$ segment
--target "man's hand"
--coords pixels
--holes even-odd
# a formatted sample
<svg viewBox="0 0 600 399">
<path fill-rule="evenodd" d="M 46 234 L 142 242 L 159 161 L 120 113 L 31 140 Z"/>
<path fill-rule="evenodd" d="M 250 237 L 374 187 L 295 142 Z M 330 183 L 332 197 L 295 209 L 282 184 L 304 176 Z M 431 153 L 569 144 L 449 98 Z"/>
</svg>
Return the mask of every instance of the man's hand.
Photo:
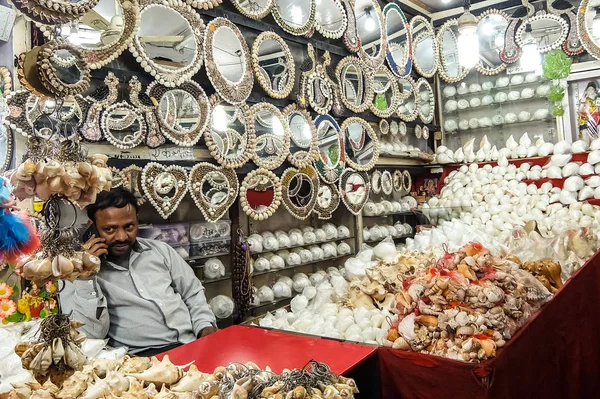
<svg viewBox="0 0 600 399">
<path fill-rule="evenodd" d="M 213 327 L 207 327 L 202 330 L 201 330 L 200 334 L 198 338 L 201 338 L 211 334 L 217 331 L 218 331 L 218 329 Z"/>
<path fill-rule="evenodd" d="M 99 257 L 108 253 L 108 246 L 104 243 L 106 239 L 98 237 L 98 239 L 95 234 L 83 245 L 83 249 L 93 256 Z"/>
</svg>

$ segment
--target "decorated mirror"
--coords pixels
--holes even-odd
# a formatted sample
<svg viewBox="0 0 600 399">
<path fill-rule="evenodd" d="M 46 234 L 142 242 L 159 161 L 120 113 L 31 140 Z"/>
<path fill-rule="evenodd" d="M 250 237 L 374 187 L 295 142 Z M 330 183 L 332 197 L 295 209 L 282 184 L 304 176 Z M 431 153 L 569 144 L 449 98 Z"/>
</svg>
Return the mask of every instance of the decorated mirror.
<svg viewBox="0 0 600 399">
<path fill-rule="evenodd" d="M 337 188 L 334 184 L 329 184 L 321 182 L 318 190 L 317 199 L 313 212 L 317 215 L 319 219 L 327 220 L 331 218 L 334 211 L 338 208 L 340 201 L 340 197 L 339 192 Z"/>
<path fill-rule="evenodd" d="M 389 122 L 385 119 L 381 119 L 379 122 L 378 127 L 379 127 L 379 131 L 381 134 L 382 135 L 387 135 L 390 131 L 390 126 Z"/>
<path fill-rule="evenodd" d="M 459 81 L 466 77 L 469 72 L 470 71 L 459 64 L 458 41 L 458 21 L 455 19 L 451 19 L 444 24 L 438 32 L 437 41 L 439 45 L 439 58 L 440 62 L 439 71 L 440 77 L 445 81 L 451 83 Z"/>
<path fill-rule="evenodd" d="M 317 134 L 316 127 L 308 112 L 299 108 L 293 104 L 284 109 L 283 115 L 287 120 L 288 127 L 290 132 L 290 142 L 288 160 L 291 164 L 298 168 L 302 168 L 311 164 L 316 158 L 318 154 Z"/>
<path fill-rule="evenodd" d="M 263 168 L 270 170 L 278 168 L 285 160 L 289 154 L 290 140 L 290 134 L 287 123 L 284 117 L 277 107 L 268 103 L 256 103 L 250 110 L 253 120 L 256 138 L 253 159 L 254 163 Z"/>
<path fill-rule="evenodd" d="M 594 33 L 593 27 L 596 14 L 596 8 L 600 6 L 596 0 L 582 0 L 579 6 L 577 17 L 578 34 L 583 46 L 587 52 L 595 58 L 600 60 L 600 33 L 598 32 Z"/>
<path fill-rule="evenodd" d="M 409 75 L 412 69 L 412 61 L 410 51 L 410 42 L 411 38 L 408 29 L 408 24 L 405 15 L 398 5 L 394 3 L 388 3 L 383 10 L 388 47 L 386 57 L 390 70 L 397 76 L 405 76 Z"/>
<path fill-rule="evenodd" d="M 360 40 L 360 48 L 358 53 L 360 57 L 367 65 L 373 69 L 377 69 L 384 63 L 387 50 L 386 31 L 383 22 L 383 16 L 379 4 L 376 0 L 356 0 L 354 4 L 354 11 L 356 22 L 358 36 Z"/>
<path fill-rule="evenodd" d="M 344 7 L 345 12 L 347 16 L 347 26 L 345 31 L 343 34 L 343 40 L 346 47 L 350 52 L 355 53 L 360 50 L 360 40 L 358 36 L 357 28 L 356 23 L 356 19 L 353 6 L 354 0 L 339 0 Z"/>
<path fill-rule="evenodd" d="M 393 188 L 393 181 L 392 174 L 388 171 L 386 170 L 382 172 L 382 173 L 380 181 L 381 181 L 380 186 L 381 184 L 381 190 L 383 194 L 388 195 L 392 194 Z"/>
<path fill-rule="evenodd" d="M 397 135 L 399 131 L 399 125 L 397 121 L 396 120 L 392 120 L 389 124 L 389 130 L 391 135 Z"/>
<path fill-rule="evenodd" d="M 382 66 L 373 74 L 373 89 L 375 94 L 372 102 L 370 108 L 373 114 L 381 118 L 386 118 L 392 116 L 397 109 L 400 97 L 400 92 L 396 77 L 391 72 L 387 67 Z"/>
<path fill-rule="evenodd" d="M 14 2 L 14 6 L 29 19 L 37 23 L 45 25 L 53 25 L 69 23 L 73 20 L 83 17 L 87 12 L 96 6 L 99 0 L 83 0 L 75 2 L 65 2 L 58 0 L 49 0 L 45 1 L 35 0 L 20 0 Z"/>
<path fill-rule="evenodd" d="M 368 109 L 373 100 L 374 93 L 373 89 L 372 72 L 359 58 L 350 56 L 341 59 L 336 68 L 336 76 L 339 83 L 340 95 L 342 103 L 350 110 L 354 112 L 363 112 Z"/>
<path fill-rule="evenodd" d="M 425 123 L 431 123 L 433 120 L 435 112 L 435 100 L 433 90 L 431 86 L 427 80 L 421 77 L 416 84 L 416 89 L 415 89 L 418 94 L 418 101 L 420 102 L 419 111 L 419 116 L 421 120 Z"/>
<path fill-rule="evenodd" d="M 506 67 L 506 65 L 499 56 L 504 49 L 504 41 L 496 38 L 499 37 L 504 38 L 509 23 L 507 14 L 501 11 L 492 9 L 486 11 L 478 17 L 477 29 L 477 33 L 479 40 L 479 48 L 480 54 L 479 61 L 477 65 L 477 70 L 481 73 L 488 75 L 494 75 L 503 71 Z"/>
<path fill-rule="evenodd" d="M 148 200 L 165 220 L 173 213 L 187 192 L 188 188 L 188 177 L 184 168 L 178 165 L 165 166 L 155 162 L 150 162 L 143 168 L 142 177 L 142 186 L 145 195 Z"/>
<path fill-rule="evenodd" d="M 175 0 L 165 0 L 164 3 L 150 3 L 144 6 L 140 13 L 140 23 L 135 36 L 130 45 L 130 51 L 146 72 L 150 73 L 160 83 L 168 87 L 177 86 L 190 79 L 201 68 L 203 60 L 203 42 L 204 24 L 198 13 L 185 3 Z"/>
<path fill-rule="evenodd" d="M 270 97 L 281 99 L 287 97 L 293 89 L 295 77 L 295 68 L 293 56 L 288 46 L 280 36 L 273 32 L 269 31 L 264 31 L 255 40 L 252 47 L 252 62 L 255 75 L 260 85 Z"/>
<path fill-rule="evenodd" d="M 317 129 L 318 147 L 319 155 L 315 165 L 318 173 L 322 180 L 327 183 L 335 183 L 338 179 L 340 174 L 343 170 L 345 164 L 343 146 L 343 140 L 338 123 L 329 115 L 321 115 L 316 118 L 315 123 Z"/>
<path fill-rule="evenodd" d="M 345 31 L 347 26 L 347 16 L 344 8 L 340 1 L 341 0 L 318 0 L 317 3 L 315 18 L 315 28 L 323 37 L 331 39 L 337 39 L 341 38 Z"/>
<path fill-rule="evenodd" d="M 297 103 L 302 108 L 306 108 L 309 106 L 319 114 L 327 114 L 332 108 L 336 101 L 335 74 L 330 70 L 331 58 L 329 51 L 323 52 L 323 63 L 318 63 L 316 52 L 312 44 L 307 45 L 308 56 L 300 67 L 301 74 L 300 77 Z"/>
<path fill-rule="evenodd" d="M 437 43 L 432 24 L 428 20 L 421 16 L 416 16 L 411 19 L 409 26 L 411 36 L 412 56 L 415 68 L 420 75 L 427 78 L 433 77 L 438 68 L 437 47 Z"/>
<path fill-rule="evenodd" d="M 379 145 L 377 137 L 372 127 L 363 119 L 356 117 L 352 117 L 345 119 L 341 126 L 341 130 L 344 137 L 344 143 L 346 164 L 352 168 L 359 171 L 367 171 L 373 168 L 379 156 Z"/>
<path fill-rule="evenodd" d="M 317 201 L 317 195 L 319 191 L 319 179 L 316 171 L 312 166 L 308 165 L 302 169 L 289 168 L 284 172 L 281 179 L 282 189 L 282 198 L 284 206 L 295 218 L 303 220 L 307 218 L 311 213 Z"/>
<path fill-rule="evenodd" d="M 212 155 L 221 165 L 231 168 L 238 168 L 245 164 L 253 154 L 255 143 L 254 122 L 248 106 L 244 103 L 233 105 L 226 102 L 218 95 L 212 95 L 210 101 L 212 110 L 209 122 L 209 126 L 204 132 L 204 137 L 208 148 Z"/>
<path fill-rule="evenodd" d="M 403 176 L 402 172 L 403 171 L 396 169 L 392 175 L 393 183 L 393 191 L 399 193 L 403 191 Z"/>
<path fill-rule="evenodd" d="M 398 107 L 397 114 L 403 121 L 408 122 L 414 121 L 419 115 L 420 107 L 421 102 L 413 80 L 410 77 L 398 78 L 399 89 L 401 94 Z M 399 131 L 402 135 L 402 130 Z"/>
<path fill-rule="evenodd" d="M 189 175 L 188 186 L 191 195 L 196 205 L 201 211 L 207 221 L 215 222 L 221 218 L 235 201 L 239 190 L 239 184 L 237 176 L 233 169 L 219 167 L 209 163 L 203 162 L 194 165 Z"/>
<path fill-rule="evenodd" d="M 546 53 L 553 49 L 560 48 L 567 38 L 569 31 L 569 25 L 564 19 L 557 15 L 540 12 L 519 26 L 516 32 L 516 37 L 517 43 L 522 49 L 525 44 L 523 39 L 528 27 L 532 30 L 530 33 L 536 42 L 537 48 L 540 53 Z"/>
<path fill-rule="evenodd" d="M 142 186 L 142 173 L 143 169 L 139 166 L 135 165 L 131 165 L 121 170 L 120 173 L 122 177 L 122 186 L 129 191 L 132 192 L 137 200 L 138 205 L 142 205 L 146 200 L 144 196 L 144 192 Z"/>
<path fill-rule="evenodd" d="M 278 25 L 288 33 L 299 36 L 307 34 L 313 27 L 315 22 L 316 7 L 315 0 L 298 1 L 292 0 L 273 0 L 274 4 L 271 12 Z"/>
<path fill-rule="evenodd" d="M 4 173 L 8 168 L 10 164 L 12 156 L 13 150 L 13 140 L 11 131 L 6 127 L 0 124 L 0 174 Z"/>
<path fill-rule="evenodd" d="M 381 192 L 381 171 L 376 169 L 375 171 L 374 169 L 371 175 L 371 188 L 373 193 L 376 194 L 380 194 Z"/>
<path fill-rule="evenodd" d="M 410 174 L 408 170 L 404 170 L 402 173 L 403 178 L 402 181 L 403 187 L 405 192 L 410 193 L 412 188 L 412 179 Z"/>
<path fill-rule="evenodd" d="M 258 20 L 262 19 L 270 13 L 273 5 L 273 0 L 232 0 L 232 2 L 242 15 L 246 16 L 246 17 Z"/>
<path fill-rule="evenodd" d="M 280 180 L 274 173 L 263 168 L 259 168 L 250 172 L 244 179 L 241 184 L 240 193 L 240 204 L 244 212 L 250 217 L 255 220 L 264 220 L 273 215 L 280 205 L 282 197 L 282 189 Z"/>
<path fill-rule="evenodd" d="M 350 168 L 346 168 L 341 175 L 339 181 L 339 188 L 341 196 L 341 200 L 351 213 L 355 215 L 359 214 L 369 198 L 370 189 L 370 185 L 368 177 L 366 173 L 356 171 Z"/>
<path fill-rule="evenodd" d="M 110 106 L 102 112 L 100 120 L 100 128 L 105 138 L 114 146 L 121 149 L 130 149 L 135 147 L 142 143 L 146 136 L 147 132 L 147 124 L 144 117 L 139 110 L 130 104 L 124 102 L 120 102 Z"/>
<path fill-rule="evenodd" d="M 250 63 L 250 51 L 244 38 L 236 25 L 224 18 L 219 17 L 211 20 L 205 33 L 205 54 L 207 74 L 216 91 L 227 101 L 233 104 L 245 101 L 251 93 L 254 81 Z"/>
<path fill-rule="evenodd" d="M 158 104 L 156 114 L 162 133 L 170 140 L 177 145 L 190 147 L 197 143 L 208 125 L 211 110 L 209 101 L 204 91 L 200 85 L 195 82 L 190 80 L 185 82 L 176 88 L 169 88 L 155 81 L 148 86 L 147 93 L 150 98 L 154 98 Z"/>
</svg>

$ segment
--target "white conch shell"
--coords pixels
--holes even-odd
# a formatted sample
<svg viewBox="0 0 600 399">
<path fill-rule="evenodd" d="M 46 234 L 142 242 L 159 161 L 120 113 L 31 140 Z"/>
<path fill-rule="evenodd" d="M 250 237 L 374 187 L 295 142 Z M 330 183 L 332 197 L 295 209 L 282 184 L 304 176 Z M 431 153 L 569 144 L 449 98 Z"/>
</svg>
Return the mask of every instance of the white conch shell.
<svg viewBox="0 0 600 399">
<path fill-rule="evenodd" d="M 573 143 L 572 142 L 571 150 L 573 154 L 575 154 L 582 153 L 586 151 L 588 147 L 587 142 L 583 140 L 578 140 Z"/>
<path fill-rule="evenodd" d="M 80 396 L 86 389 L 92 377 L 88 372 L 82 371 L 77 371 L 63 383 L 61 391 L 55 396 L 59 399 L 67 399 L 76 398 Z"/>
<path fill-rule="evenodd" d="M 112 394 L 117 396 L 129 389 L 130 384 L 130 380 L 118 372 L 110 371 L 103 380 L 97 377 L 95 383 L 88 386 L 81 399 L 100 399 Z"/>
<path fill-rule="evenodd" d="M 600 138 L 595 138 L 597 139 L 592 140 L 589 150 L 591 151 L 600 150 Z"/>
<path fill-rule="evenodd" d="M 592 165 L 597 165 L 595 164 L 600 163 L 600 150 L 594 150 L 588 154 L 588 160 L 587 158 L 588 163 Z"/>
<path fill-rule="evenodd" d="M 465 154 L 465 160 L 467 163 L 471 163 L 475 161 L 476 157 L 476 156 L 472 148 L 471 147 L 470 151 Z"/>
<path fill-rule="evenodd" d="M 544 143 L 538 147 L 538 155 L 541 156 L 547 156 L 553 153 L 554 148 L 554 144 L 552 143 Z"/>
<path fill-rule="evenodd" d="M 482 162 L 485 161 L 486 155 L 486 151 L 482 148 L 480 148 L 476 154 L 476 159 L 478 162 Z"/>
<path fill-rule="evenodd" d="M 192 365 L 182 378 L 175 384 L 170 387 L 170 390 L 174 392 L 190 392 L 194 390 L 199 389 L 203 382 L 216 381 L 216 378 L 211 374 L 203 373 L 199 371 L 195 365 Z M 217 383 L 216 388 L 212 394 L 215 395 L 218 390 L 218 385 Z"/>
<path fill-rule="evenodd" d="M 563 141 L 560 141 L 554 145 L 554 154 L 566 154 L 571 152 L 571 144 L 565 140 L 561 140 Z"/>
<path fill-rule="evenodd" d="M 480 149 L 484 149 L 482 150 L 487 151 L 491 150 L 492 146 L 487 137 L 487 135 L 484 135 L 484 136 L 480 142 Z"/>
<path fill-rule="evenodd" d="M 457 163 L 461 163 L 464 161 L 465 157 L 464 156 L 463 149 L 461 146 L 454 154 L 454 158 Z"/>
<path fill-rule="evenodd" d="M 499 159 L 499 152 L 496 146 L 493 146 L 491 150 L 491 160 L 495 161 Z"/>
<path fill-rule="evenodd" d="M 51 346 L 46 344 L 44 348 L 33 358 L 30 363 L 28 369 L 34 372 L 37 372 L 44 375 L 52 363 L 52 350 Z"/>
<path fill-rule="evenodd" d="M 519 141 L 519 145 L 523 147 L 529 147 L 532 143 L 531 139 L 529 138 L 528 133 L 524 133 L 521 137 Z"/>
<path fill-rule="evenodd" d="M 593 198 L 594 194 L 594 188 L 587 186 L 580 191 L 578 196 L 578 200 L 581 201 L 591 198 Z"/>
<path fill-rule="evenodd" d="M 514 140 L 513 136 L 511 135 L 506 142 L 506 148 L 510 149 L 511 151 L 517 148 L 518 147 L 518 143 Z"/>
<path fill-rule="evenodd" d="M 533 157 L 538 155 L 538 147 L 536 146 L 531 146 L 527 148 L 527 157 Z"/>
<path fill-rule="evenodd" d="M 579 171 L 580 175 L 585 176 L 594 174 L 594 167 L 588 163 L 585 163 L 580 166 Z"/>
<path fill-rule="evenodd" d="M 65 353 L 62 340 L 61 338 L 54 338 L 51 345 L 52 349 L 52 357 L 54 364 L 58 364 L 59 362 L 63 357 Z"/>
<path fill-rule="evenodd" d="M 175 384 L 183 375 L 182 368 L 187 366 L 175 366 L 170 360 L 168 355 L 165 355 L 161 362 L 156 363 L 148 369 L 141 373 L 129 373 L 128 375 L 149 383 L 153 383 L 158 386 L 162 386 L 164 384 Z"/>
<path fill-rule="evenodd" d="M 468 155 L 469 151 L 473 151 L 474 143 L 475 139 L 474 137 L 470 139 L 463 145 L 463 152 Z"/>
<path fill-rule="evenodd" d="M 543 136 L 540 136 L 536 141 L 535 145 L 538 147 L 542 146 L 541 145 L 545 143 Z"/>
<path fill-rule="evenodd" d="M 87 361 L 87 357 L 83 353 L 79 347 L 73 342 L 69 342 L 64 349 L 64 358 L 66 365 L 75 370 L 81 370 Z"/>
<path fill-rule="evenodd" d="M 508 160 L 504 154 L 501 154 L 499 158 L 498 159 L 498 166 L 500 166 L 507 167 L 509 163 Z"/>
</svg>

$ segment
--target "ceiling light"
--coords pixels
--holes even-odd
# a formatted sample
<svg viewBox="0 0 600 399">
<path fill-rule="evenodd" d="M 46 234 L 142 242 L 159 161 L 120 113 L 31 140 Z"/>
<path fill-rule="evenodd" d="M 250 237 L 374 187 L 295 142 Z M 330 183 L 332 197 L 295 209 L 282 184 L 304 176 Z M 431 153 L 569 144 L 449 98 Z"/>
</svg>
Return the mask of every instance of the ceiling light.
<svg viewBox="0 0 600 399">
<path fill-rule="evenodd" d="M 375 31 L 376 27 L 376 23 L 371 14 L 372 7 L 367 7 L 366 6 L 365 11 L 366 20 L 364 25 L 365 29 L 367 32 L 371 32 Z"/>
<path fill-rule="evenodd" d="M 504 46 L 504 37 L 503 33 L 498 33 L 495 38 L 494 41 L 495 47 L 499 49 L 502 49 Z"/>
<path fill-rule="evenodd" d="M 532 32 L 531 25 L 528 23 L 522 38 L 523 43 L 522 50 L 522 54 L 520 60 L 521 67 L 527 71 L 536 70 L 541 64 L 541 56 L 537 46 L 537 42 L 533 37 L 531 33 Z"/>
<path fill-rule="evenodd" d="M 214 131 L 220 132 L 224 132 L 227 128 L 227 115 L 223 106 L 218 104 L 214 109 L 212 116 L 212 127 Z"/>
<path fill-rule="evenodd" d="M 458 20 L 458 30 L 459 32 L 458 43 L 459 61 L 462 66 L 469 69 L 475 66 L 479 59 L 479 39 L 477 33 L 477 19 L 469 12 L 470 4 L 470 0 L 464 0 L 464 12 Z"/>
<path fill-rule="evenodd" d="M 592 22 L 592 36 L 600 38 L 600 7 L 595 8 L 596 13 Z"/>
</svg>

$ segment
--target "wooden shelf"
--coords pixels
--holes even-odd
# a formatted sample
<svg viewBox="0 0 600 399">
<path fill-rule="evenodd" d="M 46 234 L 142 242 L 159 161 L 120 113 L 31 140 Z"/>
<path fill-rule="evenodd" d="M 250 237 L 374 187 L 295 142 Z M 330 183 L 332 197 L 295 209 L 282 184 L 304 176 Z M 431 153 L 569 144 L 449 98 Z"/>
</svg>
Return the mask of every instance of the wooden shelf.
<svg viewBox="0 0 600 399">
<path fill-rule="evenodd" d="M 341 238 L 337 238 L 333 240 L 324 241 L 320 241 L 309 244 L 304 243 L 306 244 L 292 246 L 288 247 L 280 247 L 276 250 L 265 250 L 258 252 L 252 252 L 251 250 L 251 255 L 253 256 L 268 253 L 276 253 L 277 251 L 284 250 L 289 250 L 299 248 L 304 248 L 308 249 L 309 246 L 315 245 L 319 245 L 329 243 L 334 243 L 337 241 L 341 241 L 356 238 L 353 236 L 349 236 L 347 237 Z"/>
<path fill-rule="evenodd" d="M 334 260 L 346 257 L 354 256 L 354 253 L 350 253 L 345 255 L 340 255 L 333 257 L 325 258 L 321 260 L 290 266 L 285 267 L 280 269 L 273 269 L 262 271 L 256 272 L 256 271 L 251 274 L 252 277 L 283 271 L 316 264 L 320 263 Z"/>
</svg>

